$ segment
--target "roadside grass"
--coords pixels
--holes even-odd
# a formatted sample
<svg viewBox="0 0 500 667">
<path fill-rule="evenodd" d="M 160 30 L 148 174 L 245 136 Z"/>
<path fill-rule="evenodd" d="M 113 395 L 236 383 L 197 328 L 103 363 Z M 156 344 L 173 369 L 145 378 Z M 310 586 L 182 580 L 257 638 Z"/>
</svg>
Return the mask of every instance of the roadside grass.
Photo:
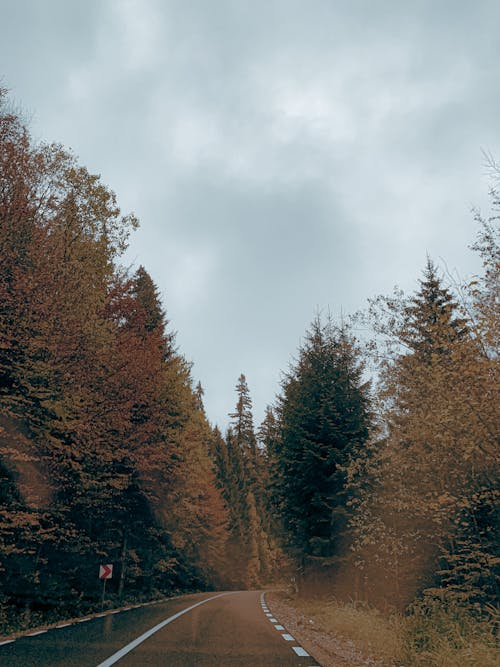
<svg viewBox="0 0 500 667">
<path fill-rule="evenodd" d="M 479 616 L 459 604 L 451 602 L 446 603 L 435 599 L 427 599 L 413 605 L 411 612 L 405 619 L 405 628 L 402 664 L 409 667 L 497 667 L 500 663 L 500 649 L 498 633 L 499 619 L 498 609 L 488 607 L 485 614 Z"/>
<path fill-rule="evenodd" d="M 296 598 L 291 602 L 293 606 L 306 616 L 313 620 L 316 627 L 322 631 L 333 635 L 347 642 L 351 642 L 362 654 L 379 660 L 388 665 L 395 664 L 394 660 L 402 653 L 402 618 L 398 615 L 392 615 L 388 618 L 383 616 L 378 610 L 356 603 L 343 603 L 333 600 Z"/>
<path fill-rule="evenodd" d="M 407 615 L 396 613 L 385 615 L 375 609 L 359 603 L 342 603 L 335 600 L 295 598 L 291 603 L 297 610 L 312 620 L 317 628 L 340 639 L 350 642 L 363 654 L 379 661 L 388 667 L 498 667 L 500 663 L 500 648 L 498 638 L 498 610 L 491 608 L 486 616 L 478 617 L 462 606 L 444 603 L 437 600 L 426 600 L 415 604 Z"/>
</svg>

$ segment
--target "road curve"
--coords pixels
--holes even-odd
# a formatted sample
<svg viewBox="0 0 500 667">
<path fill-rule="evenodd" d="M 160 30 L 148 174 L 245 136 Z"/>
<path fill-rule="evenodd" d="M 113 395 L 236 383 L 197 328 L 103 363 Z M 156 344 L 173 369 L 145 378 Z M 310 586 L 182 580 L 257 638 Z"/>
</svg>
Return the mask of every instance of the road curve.
<svg viewBox="0 0 500 667">
<path fill-rule="evenodd" d="M 157 604 L 130 609 L 66 625 L 62 623 L 56 628 L 0 645 L 0 665 L 11 667 L 125 667 L 204 667 L 208 666 L 269 667 L 311 667 L 319 665 L 272 615 L 272 610 L 268 609 L 263 595 L 255 590 L 242 592 L 208 593 L 182 596 Z"/>
</svg>

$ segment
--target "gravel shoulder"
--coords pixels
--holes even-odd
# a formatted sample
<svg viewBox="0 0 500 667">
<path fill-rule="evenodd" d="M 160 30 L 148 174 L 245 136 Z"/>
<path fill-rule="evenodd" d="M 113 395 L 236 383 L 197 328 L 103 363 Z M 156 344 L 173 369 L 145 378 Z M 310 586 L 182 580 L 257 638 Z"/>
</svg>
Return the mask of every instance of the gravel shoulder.
<svg viewBox="0 0 500 667">
<path fill-rule="evenodd" d="M 265 594 L 267 604 L 274 615 L 312 656 L 316 659 L 322 667 L 385 667 L 383 663 L 367 656 L 362 655 L 352 642 L 338 638 L 333 635 L 322 630 L 314 621 L 292 606 L 289 600 L 280 592 L 272 591 Z"/>
</svg>

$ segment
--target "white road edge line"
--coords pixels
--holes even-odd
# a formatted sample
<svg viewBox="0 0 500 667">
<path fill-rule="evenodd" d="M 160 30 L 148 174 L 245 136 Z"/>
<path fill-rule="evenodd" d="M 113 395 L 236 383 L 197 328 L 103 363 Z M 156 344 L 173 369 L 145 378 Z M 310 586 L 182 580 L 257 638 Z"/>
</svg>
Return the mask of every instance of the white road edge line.
<svg viewBox="0 0 500 667">
<path fill-rule="evenodd" d="M 181 616 L 195 608 L 212 600 L 230 594 L 228 593 L 222 593 L 201 601 L 177 613 L 156 625 L 128 644 L 104 661 L 100 663 L 97 667 L 109 667 L 114 664 L 124 656 L 130 652 L 140 644 L 165 626 Z"/>
<path fill-rule="evenodd" d="M 0 642 L 0 646 L 6 645 L 7 644 L 12 643 L 16 640 L 14 639 L 10 639 L 8 640 L 7 640 Z"/>
</svg>

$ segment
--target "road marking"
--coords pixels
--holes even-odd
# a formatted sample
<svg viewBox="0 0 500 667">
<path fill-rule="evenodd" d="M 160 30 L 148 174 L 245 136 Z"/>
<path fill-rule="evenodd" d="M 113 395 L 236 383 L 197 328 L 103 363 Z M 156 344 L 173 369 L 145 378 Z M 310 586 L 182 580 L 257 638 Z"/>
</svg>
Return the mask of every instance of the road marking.
<svg viewBox="0 0 500 667">
<path fill-rule="evenodd" d="M 71 623 L 66 623 L 64 624 L 60 624 L 56 626 L 56 629 L 58 629 L 70 626 L 71 625 L 73 624 Z"/>
<path fill-rule="evenodd" d="M 291 647 L 297 655 L 303 657 L 310 657 L 310 655 L 302 647 L 298 646 Z"/>
<path fill-rule="evenodd" d="M 0 642 L 0 646 L 6 645 L 7 644 L 12 643 L 16 640 L 14 639 L 9 639 L 11 640 L 6 640 L 2 642 Z"/>
<path fill-rule="evenodd" d="M 280 625 L 275 625 L 275 629 L 281 631 L 285 630 L 284 626 Z"/>
<path fill-rule="evenodd" d="M 229 593 L 222 593 L 201 601 L 177 613 L 158 624 L 125 646 L 117 652 L 101 663 L 96 667 L 109 667 L 114 664 L 124 656 L 130 652 L 140 644 L 161 629 L 176 619 L 195 608 L 212 600 L 228 594 Z"/>
<path fill-rule="evenodd" d="M 292 635 L 285 633 L 286 634 L 282 634 L 283 639 L 285 639 L 287 641 L 295 641 L 294 637 Z"/>
<path fill-rule="evenodd" d="M 26 636 L 30 636 L 28 637 L 35 636 L 46 633 L 48 631 L 46 630 L 42 630 L 40 631 L 35 632 L 25 635 Z"/>
<path fill-rule="evenodd" d="M 76 622 L 81 623 L 86 622 L 92 619 L 90 618 L 82 618 L 84 619 L 80 619 Z"/>
</svg>

